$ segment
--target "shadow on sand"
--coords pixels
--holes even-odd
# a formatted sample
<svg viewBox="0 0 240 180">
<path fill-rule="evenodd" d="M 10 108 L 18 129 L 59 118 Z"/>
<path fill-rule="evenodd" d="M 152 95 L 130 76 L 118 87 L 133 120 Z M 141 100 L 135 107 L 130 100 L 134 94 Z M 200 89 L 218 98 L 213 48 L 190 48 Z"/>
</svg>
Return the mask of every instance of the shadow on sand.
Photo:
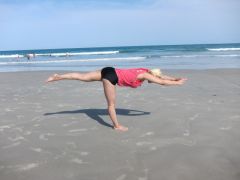
<svg viewBox="0 0 240 180">
<path fill-rule="evenodd" d="M 81 110 L 65 111 L 55 112 L 49 113 L 45 113 L 44 116 L 46 116 L 58 114 L 68 114 L 83 113 L 85 114 L 94 120 L 95 120 L 100 124 L 109 127 L 113 127 L 112 125 L 104 121 L 100 116 L 103 115 L 108 115 L 108 113 L 107 109 L 79 109 Z M 116 114 L 119 115 L 130 116 L 134 116 L 149 115 L 150 113 L 151 112 L 146 112 L 137 110 L 125 109 L 121 109 L 117 108 L 116 110 Z"/>
</svg>

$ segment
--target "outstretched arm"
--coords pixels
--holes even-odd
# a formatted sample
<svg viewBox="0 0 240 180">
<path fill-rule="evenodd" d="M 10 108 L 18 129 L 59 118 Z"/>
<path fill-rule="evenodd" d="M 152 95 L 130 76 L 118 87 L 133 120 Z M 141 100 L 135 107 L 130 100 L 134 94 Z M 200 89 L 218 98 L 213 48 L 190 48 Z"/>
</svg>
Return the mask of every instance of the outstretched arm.
<svg viewBox="0 0 240 180">
<path fill-rule="evenodd" d="M 183 78 L 177 78 L 169 76 L 163 75 L 162 74 L 161 79 L 167 80 L 176 81 L 181 79 Z"/>
<path fill-rule="evenodd" d="M 157 77 L 149 73 L 146 73 L 142 74 L 141 80 L 148 80 L 149 82 L 158 84 L 163 85 L 180 85 L 184 84 L 184 82 L 188 79 L 180 78 L 176 79 L 172 79 L 169 77 L 170 79 L 167 78 L 165 79 Z"/>
</svg>

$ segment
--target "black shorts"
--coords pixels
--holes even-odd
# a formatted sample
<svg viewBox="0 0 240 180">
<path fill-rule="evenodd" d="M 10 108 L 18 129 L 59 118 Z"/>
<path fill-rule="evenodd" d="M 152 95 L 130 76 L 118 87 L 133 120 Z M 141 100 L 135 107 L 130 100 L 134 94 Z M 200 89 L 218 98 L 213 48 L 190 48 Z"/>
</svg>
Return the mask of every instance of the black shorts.
<svg viewBox="0 0 240 180">
<path fill-rule="evenodd" d="M 101 77 L 102 79 L 106 79 L 110 81 L 113 85 L 116 85 L 118 81 L 118 78 L 114 68 L 112 67 L 106 67 L 102 69 L 101 72 Z"/>
</svg>

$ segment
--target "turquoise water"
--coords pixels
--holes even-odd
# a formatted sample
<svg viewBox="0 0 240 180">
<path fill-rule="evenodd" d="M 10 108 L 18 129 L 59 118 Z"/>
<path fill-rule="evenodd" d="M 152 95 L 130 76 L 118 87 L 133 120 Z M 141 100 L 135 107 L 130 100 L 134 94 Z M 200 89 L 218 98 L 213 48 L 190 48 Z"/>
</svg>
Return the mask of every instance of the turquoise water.
<svg viewBox="0 0 240 180">
<path fill-rule="evenodd" d="M 172 45 L 150 46 L 137 46 L 115 47 L 87 48 L 70 48 L 60 49 L 28 50 L 6 51 L 0 51 L 0 72 L 51 70 L 61 70 L 84 71 L 99 69 L 106 66 L 112 66 L 122 68 L 141 67 L 154 68 L 158 67 L 164 69 L 205 69 L 228 68 L 240 68 L 240 44 L 204 44 L 202 45 Z"/>
</svg>

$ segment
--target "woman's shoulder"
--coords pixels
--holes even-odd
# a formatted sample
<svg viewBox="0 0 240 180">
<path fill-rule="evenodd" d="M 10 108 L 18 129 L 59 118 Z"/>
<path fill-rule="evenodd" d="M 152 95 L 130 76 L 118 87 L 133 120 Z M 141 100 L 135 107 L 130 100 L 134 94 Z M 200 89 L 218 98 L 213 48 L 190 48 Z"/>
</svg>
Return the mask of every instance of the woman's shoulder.
<svg viewBox="0 0 240 180">
<path fill-rule="evenodd" d="M 145 80 L 145 77 L 152 74 L 149 73 L 149 71 L 145 71 L 145 72 L 140 73 L 137 75 L 137 79 L 141 80 Z"/>
<path fill-rule="evenodd" d="M 150 70 L 146 68 L 132 68 L 127 70 L 132 71 L 134 71 L 138 73 L 143 73 L 151 71 Z"/>
</svg>

